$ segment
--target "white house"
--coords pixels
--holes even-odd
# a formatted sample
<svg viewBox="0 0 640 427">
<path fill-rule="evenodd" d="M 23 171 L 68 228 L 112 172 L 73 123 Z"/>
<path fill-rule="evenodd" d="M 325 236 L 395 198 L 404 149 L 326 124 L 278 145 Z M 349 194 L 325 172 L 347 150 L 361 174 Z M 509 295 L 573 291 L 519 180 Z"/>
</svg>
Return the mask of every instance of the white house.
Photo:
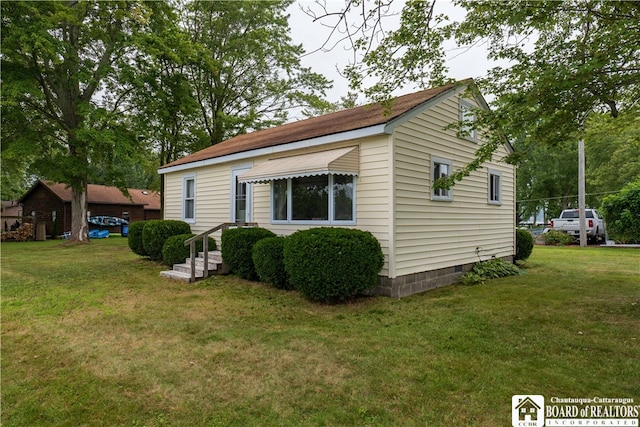
<svg viewBox="0 0 640 427">
<path fill-rule="evenodd" d="M 471 96 L 465 91 L 472 81 L 465 81 L 398 97 L 389 111 L 377 104 L 349 109 L 235 137 L 159 168 L 164 180 L 164 218 L 188 221 L 196 234 L 225 222 L 256 222 L 280 235 L 287 235 L 299 229 L 322 226 L 349 227 L 370 231 L 380 241 L 385 257 L 377 291 L 382 294 L 399 297 L 452 283 L 475 262 L 492 257 L 512 259 L 515 252 L 515 172 L 513 166 L 502 161 L 513 149 L 507 141 L 495 154 L 492 160 L 448 190 L 433 189 L 434 179 L 448 174 L 472 160 L 482 141 L 474 130 L 463 137 L 447 125 L 474 118 L 474 109 L 488 107 L 480 95 Z"/>
</svg>

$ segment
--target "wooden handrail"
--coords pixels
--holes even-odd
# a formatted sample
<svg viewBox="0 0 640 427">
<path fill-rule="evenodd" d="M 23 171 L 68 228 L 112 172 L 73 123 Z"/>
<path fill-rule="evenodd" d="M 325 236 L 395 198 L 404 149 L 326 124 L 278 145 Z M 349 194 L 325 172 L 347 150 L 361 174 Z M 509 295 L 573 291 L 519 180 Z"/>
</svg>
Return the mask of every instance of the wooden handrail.
<svg viewBox="0 0 640 427">
<path fill-rule="evenodd" d="M 195 265 L 196 243 L 199 239 L 203 239 L 203 251 L 204 257 L 203 278 L 207 279 L 209 270 L 208 261 L 208 236 L 213 233 L 219 230 L 224 231 L 232 227 L 254 227 L 259 225 L 254 222 L 238 222 L 234 223 L 223 223 L 216 226 L 193 237 L 188 239 L 183 244 L 190 247 L 190 261 L 191 275 L 190 282 L 195 282 Z"/>
</svg>

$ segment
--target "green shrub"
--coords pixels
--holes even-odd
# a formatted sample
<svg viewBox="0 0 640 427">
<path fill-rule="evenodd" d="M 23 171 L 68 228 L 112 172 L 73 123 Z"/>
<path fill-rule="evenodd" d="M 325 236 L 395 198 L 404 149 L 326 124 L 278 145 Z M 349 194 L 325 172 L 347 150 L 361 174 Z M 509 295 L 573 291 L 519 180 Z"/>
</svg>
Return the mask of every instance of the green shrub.
<svg viewBox="0 0 640 427">
<path fill-rule="evenodd" d="M 463 284 L 470 285 L 481 284 L 488 280 L 497 278 L 523 274 L 526 272 L 515 265 L 498 258 L 494 258 L 489 260 L 475 263 L 470 272 L 466 273 L 463 277 Z"/>
<path fill-rule="evenodd" d="M 566 233 L 556 230 L 551 230 L 548 232 L 543 234 L 543 240 L 546 246 L 547 245 L 562 246 L 574 243 L 575 241 L 574 237 Z"/>
<path fill-rule="evenodd" d="M 287 274 L 285 270 L 284 261 L 284 247 L 285 237 L 269 237 L 259 241 L 253 246 L 252 257 L 256 272 L 261 281 L 268 283 L 277 288 L 284 289 L 290 289 L 294 288 L 288 282 Z"/>
<path fill-rule="evenodd" d="M 142 256 L 149 256 L 145 250 L 143 242 L 143 228 L 147 221 L 139 221 L 137 222 L 133 222 L 129 224 L 128 235 L 128 245 L 131 250 L 136 254 Z"/>
<path fill-rule="evenodd" d="M 607 196 L 603 201 L 602 208 L 602 212 L 605 219 L 609 237 L 622 243 L 640 243 L 640 180 L 627 185 L 617 194 Z"/>
<path fill-rule="evenodd" d="M 285 269 L 289 277 L 289 282 L 308 299 L 323 302 L 338 302 L 360 294 L 376 286 L 378 274 L 385 262 L 379 242 L 371 233 L 353 229 L 335 228 L 326 227 L 299 231 L 285 239 L 284 252 Z"/>
<path fill-rule="evenodd" d="M 258 276 L 256 272 L 252 257 L 253 246 L 262 239 L 276 236 L 274 233 L 266 229 L 257 227 L 249 228 L 243 228 L 242 227 L 225 230 L 221 236 L 221 247 L 222 257 L 230 272 L 248 280 L 258 280 Z"/>
<path fill-rule="evenodd" d="M 163 260 L 162 249 L 167 239 L 172 236 L 182 234 L 187 234 L 191 232 L 190 227 L 186 222 L 174 220 L 150 220 L 145 223 L 143 230 L 142 238 L 145 251 L 152 260 L 159 261 Z"/>
<path fill-rule="evenodd" d="M 531 255 L 534 245 L 534 240 L 532 235 L 528 230 L 516 229 L 516 249 L 515 260 L 525 260 Z"/>
<path fill-rule="evenodd" d="M 188 239 L 195 236 L 195 234 L 189 233 L 187 234 L 181 234 L 172 236 L 168 238 L 163 246 L 162 253 L 162 259 L 164 264 L 171 266 L 174 264 L 184 263 L 186 259 L 190 257 L 190 247 L 183 244 Z M 210 237 L 208 239 L 208 250 L 211 251 L 216 250 L 216 243 L 214 238 Z M 196 243 L 196 252 L 200 252 L 203 251 L 203 243 L 202 239 L 198 239 Z"/>
</svg>

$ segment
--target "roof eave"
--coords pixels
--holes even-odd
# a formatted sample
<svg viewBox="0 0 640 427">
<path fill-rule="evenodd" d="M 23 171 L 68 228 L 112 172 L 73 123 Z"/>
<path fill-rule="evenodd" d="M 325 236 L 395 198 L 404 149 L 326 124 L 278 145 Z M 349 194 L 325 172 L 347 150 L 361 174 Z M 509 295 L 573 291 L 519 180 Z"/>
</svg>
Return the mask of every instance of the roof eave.
<svg viewBox="0 0 640 427">
<path fill-rule="evenodd" d="M 177 165 L 158 169 L 158 174 L 163 174 L 182 171 L 234 161 L 243 160 L 259 156 L 285 152 L 297 149 L 315 147 L 328 144 L 352 140 L 377 135 L 381 135 L 386 133 L 385 127 L 386 123 L 379 124 L 367 127 L 329 135 L 322 136 L 274 146 L 240 152 L 222 156 Z"/>
</svg>

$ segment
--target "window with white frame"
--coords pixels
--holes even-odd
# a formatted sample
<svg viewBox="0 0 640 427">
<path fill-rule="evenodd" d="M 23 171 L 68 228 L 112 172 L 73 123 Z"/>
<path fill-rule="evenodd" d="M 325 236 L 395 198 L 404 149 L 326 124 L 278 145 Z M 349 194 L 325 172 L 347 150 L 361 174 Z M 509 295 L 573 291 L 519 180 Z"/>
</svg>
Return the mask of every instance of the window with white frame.
<svg viewBox="0 0 640 427">
<path fill-rule="evenodd" d="M 337 224 L 355 224 L 355 177 L 350 175 L 340 175 L 328 174 L 324 175 L 273 180 L 271 187 L 271 214 L 272 222 L 301 223 L 305 222 Z"/>
<path fill-rule="evenodd" d="M 447 177 L 451 175 L 452 167 L 452 162 L 449 160 L 436 157 L 432 157 L 431 162 L 431 200 L 449 201 L 453 200 L 452 191 L 451 189 L 438 188 L 434 188 L 434 184 L 438 179 Z"/>
<path fill-rule="evenodd" d="M 195 222 L 195 176 L 191 175 L 183 177 L 183 220 L 187 222 Z"/>
<path fill-rule="evenodd" d="M 501 204 L 501 194 L 502 188 L 501 177 L 501 173 L 498 171 L 490 169 L 488 173 L 488 203 L 497 205 Z"/>
<path fill-rule="evenodd" d="M 240 181 L 238 176 L 251 169 L 251 165 L 243 165 L 232 169 L 231 178 L 231 213 L 230 217 L 232 222 L 252 222 L 252 184 Z"/>
<path fill-rule="evenodd" d="M 461 125 L 460 130 L 460 137 L 473 141 L 477 141 L 477 132 L 475 128 L 476 117 L 475 106 L 468 101 L 461 99 L 460 102 L 460 121 Z"/>
</svg>

